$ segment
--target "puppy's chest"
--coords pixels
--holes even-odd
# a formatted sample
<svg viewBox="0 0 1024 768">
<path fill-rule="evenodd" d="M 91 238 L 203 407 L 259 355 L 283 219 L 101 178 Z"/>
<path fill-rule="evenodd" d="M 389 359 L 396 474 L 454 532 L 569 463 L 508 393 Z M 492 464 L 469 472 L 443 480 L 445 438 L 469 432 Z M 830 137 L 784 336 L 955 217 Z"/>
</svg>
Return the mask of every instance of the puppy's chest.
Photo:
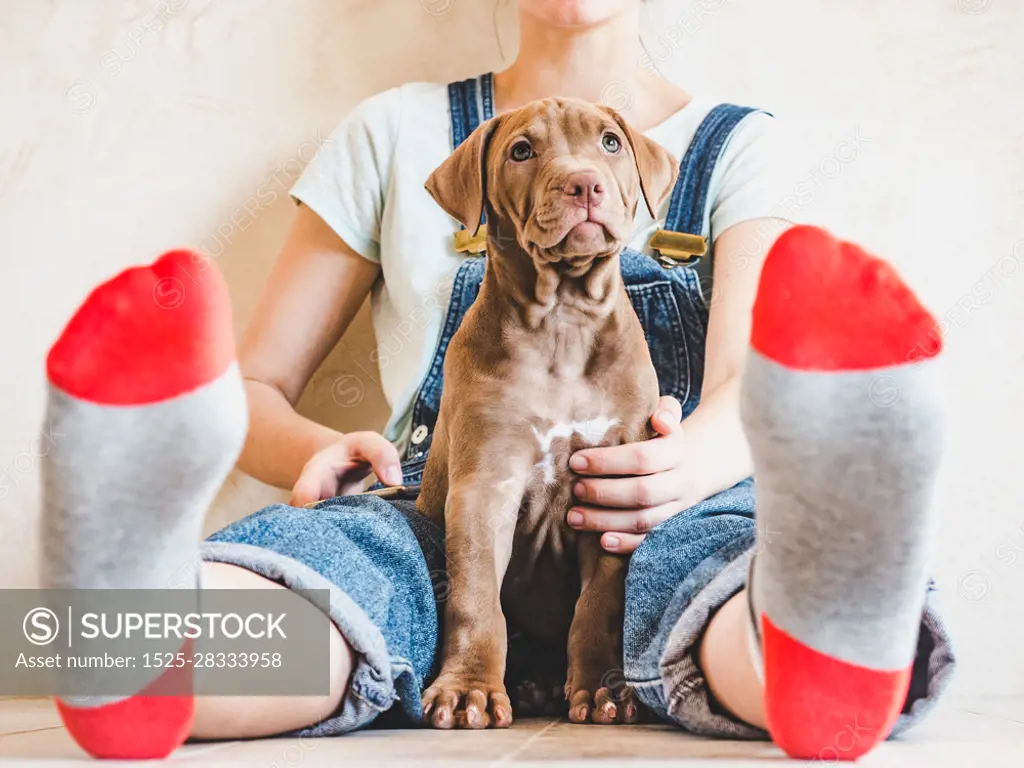
<svg viewBox="0 0 1024 768">
<path fill-rule="evenodd" d="M 564 419 L 536 418 L 531 422 L 532 444 L 532 464 L 522 500 L 516 533 L 519 544 L 536 553 L 545 550 L 552 550 L 558 560 L 575 539 L 575 532 L 565 524 L 565 516 L 572 502 L 572 484 L 575 477 L 568 464 L 572 453 L 585 448 L 623 443 L 623 426 L 621 418 L 598 412 L 584 419 L 573 414 Z M 529 560 L 536 563 L 536 555 Z"/>
<path fill-rule="evenodd" d="M 532 547 L 547 541 L 557 551 L 574 540 L 575 532 L 564 521 L 573 500 L 571 487 L 578 477 L 569 467 L 570 456 L 582 449 L 617 445 L 642 439 L 657 395 L 656 380 L 652 379 L 653 387 L 637 386 L 644 372 L 638 370 L 634 379 L 612 369 L 600 377 L 587 374 L 588 360 L 574 360 L 571 354 L 560 360 L 547 358 L 542 365 L 526 365 L 518 367 L 510 415 L 521 424 L 525 422 L 530 460 L 529 471 L 517 526 L 519 537 L 535 537 Z"/>
<path fill-rule="evenodd" d="M 633 388 L 620 388 L 597 385 L 580 377 L 563 382 L 558 386 L 536 387 L 534 398 L 521 400 L 520 405 L 525 406 L 518 416 L 528 422 L 531 437 L 532 469 L 526 488 L 526 505 L 533 508 L 534 513 L 542 511 L 539 507 L 552 506 L 560 520 L 568 507 L 574 473 L 569 468 L 569 458 L 581 449 L 617 445 L 642 438 L 648 415 L 647 406 L 639 401 Z"/>
<path fill-rule="evenodd" d="M 586 448 L 613 445 L 623 442 L 624 426 L 620 418 L 604 413 L 596 413 L 583 418 L 578 417 L 556 420 L 549 418 L 537 418 L 531 426 L 536 443 L 532 477 L 527 489 L 528 494 L 539 493 L 546 495 L 552 490 L 552 486 L 561 486 L 570 481 L 569 460 L 573 452 Z"/>
</svg>

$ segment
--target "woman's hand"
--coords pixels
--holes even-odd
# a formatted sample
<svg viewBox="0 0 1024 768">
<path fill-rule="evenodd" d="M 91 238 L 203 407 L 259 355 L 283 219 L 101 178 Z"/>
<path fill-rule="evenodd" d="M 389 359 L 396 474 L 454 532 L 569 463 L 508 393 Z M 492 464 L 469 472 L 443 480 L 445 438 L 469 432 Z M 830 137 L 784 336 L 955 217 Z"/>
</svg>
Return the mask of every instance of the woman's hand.
<svg viewBox="0 0 1024 768">
<path fill-rule="evenodd" d="M 345 434 L 336 442 L 316 453 L 305 465 L 293 488 L 289 505 L 299 507 L 336 496 L 352 494 L 361 491 L 363 481 L 372 470 L 385 485 L 400 485 L 403 481 L 398 452 L 394 445 L 377 432 L 363 431 Z"/>
<path fill-rule="evenodd" d="M 573 492 L 577 502 L 568 512 L 568 522 L 574 529 L 603 532 L 601 542 L 604 549 L 618 553 L 630 553 L 641 543 L 647 532 L 676 513 L 697 503 L 689 473 L 685 470 L 681 421 L 682 411 L 680 403 L 673 397 L 661 397 L 650 423 L 659 435 L 646 441 L 578 451 L 570 458 L 570 467 L 582 477 L 574 483 Z"/>
<path fill-rule="evenodd" d="M 701 401 L 681 427 L 681 405 L 672 397 L 662 397 L 650 422 L 659 436 L 644 442 L 578 451 L 570 460 L 570 467 L 582 477 L 573 486 L 578 503 L 570 509 L 568 523 L 576 529 L 602 532 L 602 546 L 610 552 L 630 553 L 640 544 L 648 531 L 673 515 L 735 485 L 754 471 L 739 413 L 740 376 L 748 350 L 753 304 L 763 260 L 774 240 L 792 224 L 781 219 L 752 219 L 735 225 L 722 232 L 715 243 L 714 282 L 707 337 Z"/>
</svg>

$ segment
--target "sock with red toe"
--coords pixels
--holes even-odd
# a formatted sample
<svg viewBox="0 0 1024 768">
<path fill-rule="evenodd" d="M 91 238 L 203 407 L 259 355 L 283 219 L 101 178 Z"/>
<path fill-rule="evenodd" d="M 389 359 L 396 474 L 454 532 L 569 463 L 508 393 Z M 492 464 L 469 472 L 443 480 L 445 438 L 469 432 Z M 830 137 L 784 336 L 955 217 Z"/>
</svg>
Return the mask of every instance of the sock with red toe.
<svg viewBox="0 0 1024 768">
<path fill-rule="evenodd" d="M 48 391 L 47 420 L 62 437 L 43 460 L 43 587 L 54 589 L 198 589 L 196 559 L 206 510 L 239 455 L 247 425 L 246 399 L 235 358 L 230 299 L 223 278 L 213 263 L 187 251 L 170 252 L 149 266 L 129 269 L 94 290 L 75 314 L 47 356 Z M 58 700 L 60 715 L 73 738 L 92 756 L 108 758 L 159 758 L 167 755 L 187 739 L 192 717 L 191 671 L 168 670 L 132 697 L 95 696 Z"/>
<path fill-rule="evenodd" d="M 928 559 L 935 521 L 933 493 L 942 445 L 942 413 L 935 385 L 935 359 L 941 348 L 936 323 L 890 266 L 859 248 L 814 227 L 797 227 L 782 235 L 766 258 L 754 310 L 751 346 L 742 388 L 742 418 L 753 456 L 758 487 L 758 545 L 748 584 L 754 633 L 759 646 L 767 725 L 772 738 L 789 756 L 806 759 L 856 759 L 888 736 L 904 704 L 916 647 L 928 581 Z"/>
</svg>

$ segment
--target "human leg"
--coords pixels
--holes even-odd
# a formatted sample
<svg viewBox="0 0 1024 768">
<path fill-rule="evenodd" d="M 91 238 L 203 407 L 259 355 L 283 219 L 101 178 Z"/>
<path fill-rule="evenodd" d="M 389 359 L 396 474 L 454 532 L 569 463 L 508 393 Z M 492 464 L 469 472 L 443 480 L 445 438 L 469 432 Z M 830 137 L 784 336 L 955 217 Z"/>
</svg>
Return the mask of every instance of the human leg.
<svg viewBox="0 0 1024 768">
<path fill-rule="evenodd" d="M 938 461 L 936 424 L 940 421 L 927 361 L 935 353 L 934 323 L 891 270 L 850 244 L 840 244 L 818 230 L 801 230 L 780 240 L 765 266 L 754 323 L 755 348 L 770 349 L 782 369 L 766 372 L 756 359 L 744 383 L 744 416 L 758 477 L 758 524 L 743 524 L 714 498 L 657 528 L 633 557 L 627 608 L 627 675 L 656 710 L 691 730 L 711 735 L 764 738 L 764 727 L 790 755 L 852 760 L 891 733 L 899 733 L 926 715 L 948 683 L 954 661 L 924 568 L 934 522 L 931 492 Z M 734 539 L 724 544 L 715 539 L 713 518 L 733 518 Z M 754 552 L 753 585 L 748 584 L 748 566 Z M 672 582 L 666 562 L 674 563 L 677 574 Z"/>
<path fill-rule="evenodd" d="M 308 733 L 339 733 L 368 723 L 402 694 L 418 714 L 420 688 L 433 660 L 437 621 L 430 574 L 443 574 L 443 541 L 429 523 L 374 497 L 337 498 L 308 511 L 275 506 L 228 527 L 203 547 L 202 557 L 213 562 L 199 567 L 201 526 L 208 506 L 238 454 L 245 432 L 246 404 L 235 358 L 227 289 L 215 267 L 199 256 L 177 251 L 149 266 L 130 269 L 94 290 L 75 315 L 47 358 L 50 389 L 47 416 L 52 434 L 60 437 L 43 462 L 43 583 L 45 587 L 75 589 L 177 589 L 198 601 L 197 587 L 250 589 L 317 588 L 331 593 L 331 692 L 325 697 L 236 700 L 194 700 L 191 669 L 167 671 L 131 696 L 58 699 L 58 709 L 72 736 L 90 753 L 99 757 L 146 758 L 165 756 L 188 737 L 240 737 L 278 733 L 304 727 Z"/>
<path fill-rule="evenodd" d="M 330 692 L 321 696 L 196 696 L 190 738 L 208 740 L 257 738 L 295 731 L 313 726 L 328 719 L 338 708 L 348 689 L 355 660 L 351 647 L 346 642 L 333 622 L 330 626 Z M 260 589 L 279 590 L 287 588 L 248 569 L 215 562 L 203 563 L 200 579 L 205 589 Z"/>
</svg>

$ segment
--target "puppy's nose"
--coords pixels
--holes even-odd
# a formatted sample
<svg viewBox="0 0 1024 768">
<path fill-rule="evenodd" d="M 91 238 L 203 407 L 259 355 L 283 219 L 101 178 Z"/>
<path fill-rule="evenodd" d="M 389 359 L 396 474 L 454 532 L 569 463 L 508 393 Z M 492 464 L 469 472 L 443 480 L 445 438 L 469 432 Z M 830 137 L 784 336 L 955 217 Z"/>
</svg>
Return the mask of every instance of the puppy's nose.
<svg viewBox="0 0 1024 768">
<path fill-rule="evenodd" d="M 604 188 L 598 174 L 593 171 L 576 171 L 567 176 L 563 185 L 563 191 L 571 203 L 583 208 L 599 205 L 604 197 Z"/>
</svg>

